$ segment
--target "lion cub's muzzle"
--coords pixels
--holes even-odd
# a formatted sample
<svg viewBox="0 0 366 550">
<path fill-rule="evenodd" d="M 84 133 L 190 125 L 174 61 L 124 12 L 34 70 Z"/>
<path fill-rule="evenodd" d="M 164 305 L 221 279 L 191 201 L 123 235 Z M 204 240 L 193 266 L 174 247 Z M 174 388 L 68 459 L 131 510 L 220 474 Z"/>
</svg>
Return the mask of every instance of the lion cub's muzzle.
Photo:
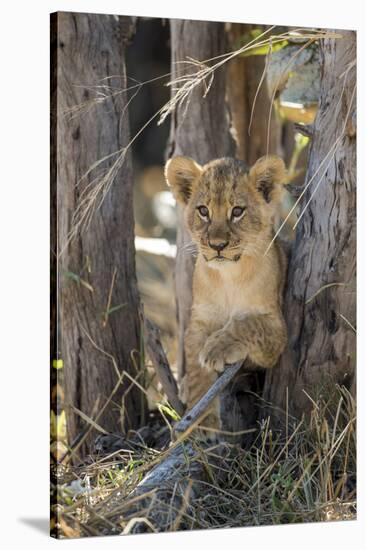
<svg viewBox="0 0 366 550">
<path fill-rule="evenodd" d="M 202 252 L 204 259 L 208 262 L 218 262 L 233 261 L 235 262 L 239 260 L 242 254 L 238 253 L 232 255 L 232 251 L 229 245 L 229 241 L 208 241 L 208 247 L 205 246 Z M 215 254 L 211 254 L 211 250 L 215 252 Z M 237 246 L 233 248 L 237 250 Z"/>
</svg>

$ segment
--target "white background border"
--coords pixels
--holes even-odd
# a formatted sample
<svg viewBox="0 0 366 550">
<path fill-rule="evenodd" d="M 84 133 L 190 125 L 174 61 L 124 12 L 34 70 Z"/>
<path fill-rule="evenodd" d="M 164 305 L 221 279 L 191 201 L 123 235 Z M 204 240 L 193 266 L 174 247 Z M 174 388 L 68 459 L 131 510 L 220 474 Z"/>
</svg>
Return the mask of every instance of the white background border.
<svg viewBox="0 0 366 550">
<path fill-rule="evenodd" d="M 63 544 L 75 548 L 117 547 L 140 549 L 148 545 L 150 549 L 203 545 L 217 547 L 223 545 L 264 548 L 296 549 L 362 547 L 362 531 L 365 524 L 365 441 L 364 437 L 365 399 L 365 346 L 361 344 L 364 321 L 361 317 L 365 309 L 364 271 L 365 199 L 365 74 L 366 44 L 362 1 L 310 0 L 301 2 L 279 0 L 255 2 L 224 0 L 219 3 L 189 0 L 179 3 L 145 0 L 86 0 L 35 2 L 9 0 L 2 4 L 0 24 L 1 90 L 1 196 L 0 200 L 1 272 L 0 290 L 1 334 L 0 358 L 1 378 L 1 433 L 0 532 L 1 544 L 6 548 L 47 548 L 55 544 Z M 49 342 L 49 112 L 49 13 L 59 10 L 213 20 L 358 29 L 358 143 L 359 147 L 358 180 L 359 293 L 358 298 L 358 402 L 359 430 L 358 455 L 359 519 L 354 522 L 267 527 L 186 533 L 86 539 L 59 543 L 34 526 L 30 527 L 25 520 L 48 518 L 48 436 L 49 380 L 48 350 Z"/>
</svg>

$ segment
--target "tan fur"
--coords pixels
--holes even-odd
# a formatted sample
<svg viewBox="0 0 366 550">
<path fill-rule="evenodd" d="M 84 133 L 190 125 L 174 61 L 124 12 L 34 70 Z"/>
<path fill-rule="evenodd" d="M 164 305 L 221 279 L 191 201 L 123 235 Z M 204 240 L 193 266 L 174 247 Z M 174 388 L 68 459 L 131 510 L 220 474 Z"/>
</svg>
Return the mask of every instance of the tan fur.
<svg viewBox="0 0 366 550">
<path fill-rule="evenodd" d="M 260 367 L 270 368 L 277 362 L 286 344 L 287 337 L 286 328 L 281 310 L 286 263 L 283 252 L 276 243 L 265 253 L 273 235 L 273 219 L 281 197 L 283 183 L 285 179 L 284 162 L 278 156 L 261 157 L 249 171 L 243 162 L 227 158 L 215 160 L 201 167 L 194 161 L 186 157 L 176 157 L 167 162 L 165 174 L 176 200 L 185 205 L 185 215 L 187 224 L 198 252 L 193 279 L 193 303 L 190 322 L 185 338 L 186 371 L 185 390 L 187 406 L 191 408 L 204 393 L 227 364 L 246 359 Z M 219 412 L 217 402 L 208 422 L 211 426 L 219 427 Z"/>
</svg>

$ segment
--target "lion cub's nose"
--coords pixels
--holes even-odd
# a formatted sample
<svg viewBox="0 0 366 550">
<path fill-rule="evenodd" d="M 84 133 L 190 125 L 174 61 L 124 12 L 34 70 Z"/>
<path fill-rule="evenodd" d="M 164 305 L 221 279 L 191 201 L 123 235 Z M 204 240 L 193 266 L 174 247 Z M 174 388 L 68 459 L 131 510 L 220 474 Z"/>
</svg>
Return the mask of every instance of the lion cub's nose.
<svg viewBox="0 0 366 550">
<path fill-rule="evenodd" d="M 213 240 L 215 241 L 209 241 L 209 246 L 213 249 L 218 252 L 220 252 L 229 245 L 229 241 L 221 242 L 223 241 L 219 241 Z"/>
</svg>

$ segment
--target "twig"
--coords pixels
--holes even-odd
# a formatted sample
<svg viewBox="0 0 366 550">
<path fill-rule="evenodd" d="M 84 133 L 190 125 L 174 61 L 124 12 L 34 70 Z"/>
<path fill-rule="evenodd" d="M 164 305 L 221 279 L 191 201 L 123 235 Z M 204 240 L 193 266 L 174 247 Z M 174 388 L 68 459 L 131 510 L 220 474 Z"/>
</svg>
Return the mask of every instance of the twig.
<svg viewBox="0 0 366 550">
<path fill-rule="evenodd" d="M 348 325 L 356 334 L 357 332 L 357 331 L 355 327 L 351 323 L 344 315 L 340 313 L 339 315 Z"/>
<path fill-rule="evenodd" d="M 178 396 L 178 389 L 177 384 L 171 371 L 169 363 L 161 343 L 160 336 L 160 332 L 157 326 L 153 322 L 146 318 L 144 318 L 145 343 L 150 357 L 160 382 L 167 397 L 169 402 L 175 410 L 180 416 L 184 413 L 184 406 Z"/>
<path fill-rule="evenodd" d="M 337 282 L 333 282 L 335 283 L 329 283 L 324 285 L 317 291 L 308 299 L 305 301 L 305 305 L 307 305 L 317 296 L 324 290 L 335 286 L 347 286 L 347 283 Z"/>
<path fill-rule="evenodd" d="M 311 124 L 305 125 L 301 123 L 294 123 L 294 127 L 295 131 L 311 139 L 313 138 L 314 130 L 314 124 Z"/>
</svg>

